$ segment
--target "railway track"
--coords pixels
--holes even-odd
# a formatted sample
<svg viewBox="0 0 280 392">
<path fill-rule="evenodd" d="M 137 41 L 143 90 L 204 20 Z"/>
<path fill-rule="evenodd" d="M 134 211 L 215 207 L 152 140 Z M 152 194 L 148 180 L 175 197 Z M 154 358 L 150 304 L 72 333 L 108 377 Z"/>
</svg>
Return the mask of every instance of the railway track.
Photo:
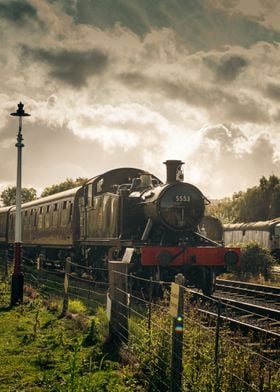
<svg viewBox="0 0 280 392">
<path fill-rule="evenodd" d="M 242 338 L 242 345 L 252 348 L 268 359 L 280 364 L 280 322 L 256 313 L 257 308 L 246 310 L 239 307 L 237 302 L 233 300 L 228 302 L 221 300 L 218 301 L 213 298 L 212 300 L 197 297 L 194 303 L 201 321 L 207 327 L 218 329 L 230 339 L 239 343 Z M 197 296 L 197 291 L 193 294 Z"/>
<path fill-rule="evenodd" d="M 279 305 L 280 299 L 280 288 L 272 286 L 265 286 L 233 281 L 217 280 L 216 294 L 212 297 L 206 297 L 196 291 L 192 291 L 193 300 L 196 304 L 199 313 L 204 320 L 210 324 L 217 323 L 217 318 L 222 327 L 227 326 L 233 331 L 240 330 L 244 336 L 250 336 L 251 344 L 256 344 L 259 342 L 263 352 L 268 356 L 279 361 L 280 355 L 280 309 Z"/>
<path fill-rule="evenodd" d="M 216 288 L 215 297 L 219 297 L 226 298 L 229 296 L 236 299 L 242 303 L 247 302 L 253 304 L 258 305 L 265 308 L 280 311 L 280 287 L 263 285 L 249 283 L 237 281 L 224 280 L 218 279 L 217 281 Z M 274 313 L 271 311 L 272 315 Z"/>
<path fill-rule="evenodd" d="M 207 312 L 213 316 L 216 316 L 220 315 L 224 322 L 228 321 L 231 325 L 235 324 L 237 328 L 239 325 L 241 329 L 249 331 L 250 330 L 258 334 L 262 334 L 268 336 L 279 339 L 280 343 L 280 312 L 276 310 L 270 309 L 256 305 L 237 301 L 234 299 L 215 297 L 212 298 L 202 299 L 196 291 L 195 294 L 199 312 L 207 314 Z"/>
</svg>

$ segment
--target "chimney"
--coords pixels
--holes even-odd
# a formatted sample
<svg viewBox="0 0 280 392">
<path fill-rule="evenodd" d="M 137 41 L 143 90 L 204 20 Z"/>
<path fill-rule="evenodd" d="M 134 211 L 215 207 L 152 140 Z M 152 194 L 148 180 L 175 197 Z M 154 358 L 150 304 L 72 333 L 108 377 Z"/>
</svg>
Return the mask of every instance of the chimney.
<svg viewBox="0 0 280 392">
<path fill-rule="evenodd" d="M 178 182 L 182 182 L 184 179 L 184 177 L 181 166 L 185 163 L 179 160 L 167 160 L 167 161 L 163 163 L 166 165 L 166 169 L 167 173 L 166 182 L 169 183 Z"/>
</svg>

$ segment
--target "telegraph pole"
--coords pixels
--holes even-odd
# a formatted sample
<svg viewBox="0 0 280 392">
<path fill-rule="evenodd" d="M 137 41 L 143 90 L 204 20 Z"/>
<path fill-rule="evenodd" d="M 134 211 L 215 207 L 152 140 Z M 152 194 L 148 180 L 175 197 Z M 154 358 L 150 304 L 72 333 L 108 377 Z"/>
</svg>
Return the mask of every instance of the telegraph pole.
<svg viewBox="0 0 280 392">
<path fill-rule="evenodd" d="M 15 146 L 17 147 L 17 171 L 16 194 L 16 210 L 15 231 L 14 254 L 14 270 L 12 276 L 11 299 L 11 306 L 14 306 L 23 300 L 23 290 L 24 278 L 22 270 L 22 251 L 21 228 L 21 186 L 22 178 L 21 180 L 22 168 L 22 149 L 24 146 L 23 142 L 22 129 L 22 117 L 29 116 L 31 115 L 27 113 L 26 114 L 23 108 L 24 106 L 21 101 L 18 105 L 18 110 L 14 113 L 10 114 L 19 118 L 19 128 L 17 136 L 17 142 Z"/>
</svg>

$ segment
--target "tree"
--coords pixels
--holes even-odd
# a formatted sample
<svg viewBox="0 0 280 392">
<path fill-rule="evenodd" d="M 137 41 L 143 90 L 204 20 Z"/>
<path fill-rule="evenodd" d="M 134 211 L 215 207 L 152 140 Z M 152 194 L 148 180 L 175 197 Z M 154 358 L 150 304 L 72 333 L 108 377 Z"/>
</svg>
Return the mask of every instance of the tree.
<svg viewBox="0 0 280 392">
<path fill-rule="evenodd" d="M 13 187 L 9 187 L 6 189 L 1 193 L 1 197 L 3 201 L 4 206 L 8 206 L 15 205 L 16 203 L 16 188 L 15 186 Z M 24 203 L 36 199 L 37 195 L 37 191 L 33 188 L 22 188 L 21 193 L 21 202 Z"/>
<path fill-rule="evenodd" d="M 84 183 L 88 181 L 88 179 L 87 178 L 79 177 L 74 180 L 71 178 L 66 178 L 66 180 L 58 184 L 55 184 L 45 188 L 40 196 L 43 197 L 47 196 L 57 193 L 70 189 L 83 185 Z"/>
<path fill-rule="evenodd" d="M 212 204 L 214 205 L 207 206 L 207 213 L 220 219 L 224 223 L 246 222 L 263 221 L 275 218 L 280 217 L 280 180 L 276 175 L 272 175 L 267 179 L 263 176 L 260 180 L 258 185 L 248 189 L 244 192 L 235 192 L 231 198 L 226 198 Z"/>
<path fill-rule="evenodd" d="M 208 205 L 206 207 L 206 214 L 219 219 L 221 222 L 226 223 L 230 223 L 235 221 L 236 217 L 236 213 L 234 210 L 233 205 L 233 201 L 231 198 L 227 197 L 220 200 L 216 200 L 212 202 Z"/>
</svg>

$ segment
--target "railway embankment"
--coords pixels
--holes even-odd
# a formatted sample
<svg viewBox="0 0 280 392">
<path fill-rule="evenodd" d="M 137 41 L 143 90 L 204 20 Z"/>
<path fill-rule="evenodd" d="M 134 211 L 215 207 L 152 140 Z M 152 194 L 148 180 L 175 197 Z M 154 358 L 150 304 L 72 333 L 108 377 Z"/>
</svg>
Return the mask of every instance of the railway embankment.
<svg viewBox="0 0 280 392">
<path fill-rule="evenodd" d="M 114 391 L 118 390 L 135 391 L 135 384 L 133 376 L 130 370 L 103 352 L 103 346 L 106 330 L 103 322 L 106 317 L 102 311 L 93 317 L 82 303 L 76 300 L 70 301 L 67 317 L 60 317 L 61 311 L 61 301 L 54 298 L 43 297 L 29 286 L 25 289 L 24 303 L 11 309 L 9 308 L 10 292 L 8 285 L 2 282 L 0 286 L 1 297 L 0 312 L 0 390 L 4 392 L 21 391 L 101 391 Z"/>
<path fill-rule="evenodd" d="M 38 271 L 25 271 L 25 286 L 24 303 L 9 310 L 9 274 L 1 286 L 2 298 L 0 315 L 1 335 L 0 339 L 1 359 L 0 381 L 7 391 L 27 390 L 32 391 L 83 391 L 159 391 L 166 392 L 170 390 L 170 382 L 176 371 L 172 370 L 172 356 L 176 358 L 177 353 L 174 349 L 173 331 L 182 340 L 181 362 L 182 366 L 180 374 L 182 391 L 194 390 L 199 391 L 278 391 L 280 380 L 278 350 L 266 340 L 250 339 L 251 331 L 244 336 L 242 329 L 238 327 L 232 328 L 230 323 L 222 317 L 202 317 L 198 306 L 192 303 L 192 293 L 184 287 L 184 303 L 183 312 L 175 320 L 170 314 L 170 291 L 167 283 L 141 279 L 131 275 L 125 276 L 129 281 L 126 292 L 117 284 L 116 291 L 120 291 L 125 300 L 120 306 L 127 308 L 128 322 L 125 331 L 120 318 L 118 327 L 119 349 L 117 358 L 111 342 L 104 340 L 109 332 L 107 290 L 103 282 L 79 276 L 76 272 L 67 276 L 56 271 Z M 67 285 L 67 310 L 64 317 L 61 317 L 66 298 L 64 293 Z M 162 299 L 154 297 L 154 293 L 158 291 L 160 285 Z M 215 313 L 213 309 L 208 309 L 209 313 Z M 266 356 L 265 351 L 272 355 Z"/>
</svg>

